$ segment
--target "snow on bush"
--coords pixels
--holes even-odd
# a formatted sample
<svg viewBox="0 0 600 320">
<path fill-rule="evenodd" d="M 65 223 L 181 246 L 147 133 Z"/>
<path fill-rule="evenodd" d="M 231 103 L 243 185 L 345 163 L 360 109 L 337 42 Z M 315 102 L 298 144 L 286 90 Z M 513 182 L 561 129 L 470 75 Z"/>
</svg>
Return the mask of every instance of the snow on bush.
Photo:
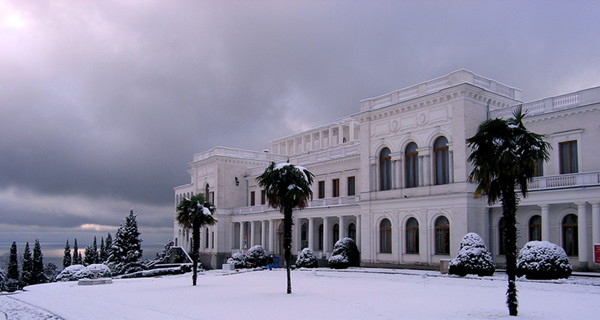
<svg viewBox="0 0 600 320">
<path fill-rule="evenodd" d="M 82 265 L 73 265 L 66 268 L 56 277 L 56 281 L 73 281 L 85 278 L 94 279 L 98 278 L 111 277 L 112 274 L 110 269 L 106 265 L 100 264 L 93 264 L 86 267 Z"/>
<path fill-rule="evenodd" d="M 495 271 L 495 266 L 491 254 L 487 249 L 481 237 L 475 233 L 467 233 L 462 239 L 457 257 L 450 262 L 448 273 L 463 276 L 470 274 L 476 274 L 480 276 L 491 276 Z"/>
<path fill-rule="evenodd" d="M 309 248 L 304 248 L 298 256 L 297 260 L 296 261 L 296 267 L 299 268 L 305 267 L 306 268 L 314 268 L 318 267 L 318 261 L 314 251 Z"/>
<path fill-rule="evenodd" d="M 568 258 L 563 248 L 547 241 L 530 241 L 521 249 L 517 257 L 517 276 L 521 276 L 525 275 L 527 279 L 552 279 L 567 278 L 571 275 L 572 267 L 569 263 Z"/>
<path fill-rule="evenodd" d="M 359 266 L 360 262 L 360 255 L 357 247 L 355 242 L 350 238 L 345 238 L 338 240 L 334 246 L 332 254 L 328 261 L 330 268 L 340 269 L 347 268 L 350 266 Z"/>
<path fill-rule="evenodd" d="M 116 277 L 122 279 L 129 278 L 152 277 L 167 275 L 174 275 L 186 273 L 191 271 L 191 267 L 187 265 L 181 265 L 183 266 L 168 268 L 160 268 L 149 270 L 140 271 L 122 275 Z"/>
<path fill-rule="evenodd" d="M 233 254 L 232 257 L 227 260 L 227 264 L 231 264 L 232 265 L 237 269 L 246 267 L 245 256 L 244 254 L 237 252 Z"/>
<path fill-rule="evenodd" d="M 266 265 L 267 263 L 267 256 L 266 252 L 263 247 L 259 245 L 255 245 L 248 250 L 245 255 L 245 262 L 251 266 L 249 267 L 261 267 Z"/>
</svg>

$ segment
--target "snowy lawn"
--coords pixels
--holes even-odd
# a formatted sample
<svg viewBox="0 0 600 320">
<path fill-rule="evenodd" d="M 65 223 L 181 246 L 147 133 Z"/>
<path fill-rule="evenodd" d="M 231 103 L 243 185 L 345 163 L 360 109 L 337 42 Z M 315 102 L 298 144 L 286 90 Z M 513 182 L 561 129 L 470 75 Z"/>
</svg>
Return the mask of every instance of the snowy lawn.
<svg viewBox="0 0 600 320">
<path fill-rule="evenodd" d="M 504 274 L 484 278 L 470 277 L 442 276 L 435 272 L 373 269 L 360 269 L 361 272 L 333 271 L 328 269 L 292 271 L 293 294 L 287 296 L 285 270 L 258 271 L 227 275 L 210 271 L 198 277 L 198 286 L 191 287 L 191 274 L 155 278 L 114 280 L 112 285 L 78 286 L 76 281 L 28 286 L 27 291 L 11 296 L 54 313 L 66 319 L 271 319 L 419 319 L 510 319 L 505 304 L 506 279 Z M 559 281 L 519 281 L 519 319 L 598 319 L 597 305 L 600 300 L 600 278 L 572 278 Z"/>
</svg>

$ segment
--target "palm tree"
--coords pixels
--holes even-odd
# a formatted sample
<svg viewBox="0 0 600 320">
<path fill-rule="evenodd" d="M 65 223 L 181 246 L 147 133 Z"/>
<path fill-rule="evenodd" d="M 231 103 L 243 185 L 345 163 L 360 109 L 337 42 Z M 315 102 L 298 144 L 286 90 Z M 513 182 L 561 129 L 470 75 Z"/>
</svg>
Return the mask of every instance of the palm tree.
<svg viewBox="0 0 600 320">
<path fill-rule="evenodd" d="M 287 294 L 292 294 L 290 268 L 291 264 L 292 218 L 292 213 L 294 208 L 301 209 L 307 207 L 308 199 L 313 195 L 310 187 L 313 181 L 314 175 L 305 168 L 288 163 L 284 163 L 276 164 L 273 161 L 257 179 L 258 185 L 265 189 L 266 195 L 270 206 L 277 209 L 284 214 L 284 245 L 287 274 Z"/>
<path fill-rule="evenodd" d="M 196 286 L 198 262 L 199 254 L 200 228 L 205 225 L 214 225 L 217 221 L 213 216 L 215 209 L 211 204 L 205 201 L 204 195 L 198 194 L 193 196 L 190 198 L 184 198 L 178 205 L 176 209 L 177 213 L 176 219 L 179 225 L 185 228 L 192 229 L 192 249 L 193 273 L 192 278 L 193 282 L 193 286 Z"/>
<path fill-rule="evenodd" d="M 491 205 L 500 200 L 502 204 L 503 216 L 505 222 L 503 231 L 505 241 L 508 282 L 507 303 L 510 316 L 516 316 L 518 304 L 517 300 L 516 277 L 517 232 L 516 225 L 516 213 L 519 200 L 517 193 L 518 190 L 525 198 L 528 191 L 528 182 L 534 175 L 536 163 L 540 160 L 548 161 L 549 155 L 548 150 L 550 146 L 541 135 L 528 131 L 523 124 L 523 119 L 526 115 L 519 106 L 513 113 L 513 119 L 489 119 L 480 124 L 477 133 L 472 137 L 466 140 L 472 151 L 468 160 L 474 167 L 469 176 L 469 181 L 478 183 L 474 197 L 487 196 L 488 204 Z"/>
</svg>

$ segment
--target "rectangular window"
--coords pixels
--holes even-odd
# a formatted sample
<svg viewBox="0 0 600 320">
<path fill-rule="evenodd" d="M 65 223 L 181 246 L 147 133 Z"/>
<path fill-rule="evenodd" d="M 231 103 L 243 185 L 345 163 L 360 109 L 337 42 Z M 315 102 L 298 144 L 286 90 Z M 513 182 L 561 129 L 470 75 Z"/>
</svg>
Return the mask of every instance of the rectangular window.
<svg viewBox="0 0 600 320">
<path fill-rule="evenodd" d="M 563 142 L 559 143 L 560 163 L 560 173 L 562 174 L 577 173 L 578 171 L 577 145 L 577 141 L 571 141 Z"/>
<path fill-rule="evenodd" d="M 261 190 L 261 205 L 265 205 L 266 203 L 266 190 Z"/>
<path fill-rule="evenodd" d="M 318 184 L 318 198 L 320 199 L 325 198 L 325 181 L 319 181 Z"/>
<path fill-rule="evenodd" d="M 543 170 L 544 159 L 537 159 L 539 160 L 535 161 L 534 174 L 535 177 L 540 177 L 544 175 Z"/>
<path fill-rule="evenodd" d="M 332 197 L 338 197 L 340 196 L 339 187 L 339 179 L 333 179 L 332 182 Z"/>
<path fill-rule="evenodd" d="M 355 177 L 353 176 L 349 177 L 348 178 L 347 182 L 348 184 L 347 186 L 348 190 L 347 195 L 350 196 L 354 196 L 355 194 Z"/>
<path fill-rule="evenodd" d="M 254 206 L 255 204 L 255 191 L 251 191 L 250 194 L 250 206 Z"/>
</svg>

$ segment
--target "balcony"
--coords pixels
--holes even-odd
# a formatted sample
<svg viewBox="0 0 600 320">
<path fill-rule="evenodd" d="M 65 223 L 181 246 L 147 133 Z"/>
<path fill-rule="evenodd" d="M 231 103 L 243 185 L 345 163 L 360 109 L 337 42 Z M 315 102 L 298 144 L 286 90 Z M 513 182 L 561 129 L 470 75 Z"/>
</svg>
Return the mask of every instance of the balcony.
<svg viewBox="0 0 600 320">
<path fill-rule="evenodd" d="M 536 191 L 556 189 L 574 188 L 578 187 L 595 186 L 600 186 L 600 172 L 585 172 L 587 173 L 566 174 L 551 176 L 534 177 L 528 184 L 529 191 Z"/>
<path fill-rule="evenodd" d="M 321 207 L 340 206 L 351 205 L 355 204 L 359 202 L 359 196 L 348 196 L 346 197 L 338 197 L 319 199 L 314 199 L 309 201 L 307 208 L 316 208 Z M 261 205 L 257 206 L 251 206 L 241 207 L 233 209 L 233 215 L 241 215 L 259 213 L 263 213 L 270 210 L 275 210 L 267 205 Z"/>
</svg>

